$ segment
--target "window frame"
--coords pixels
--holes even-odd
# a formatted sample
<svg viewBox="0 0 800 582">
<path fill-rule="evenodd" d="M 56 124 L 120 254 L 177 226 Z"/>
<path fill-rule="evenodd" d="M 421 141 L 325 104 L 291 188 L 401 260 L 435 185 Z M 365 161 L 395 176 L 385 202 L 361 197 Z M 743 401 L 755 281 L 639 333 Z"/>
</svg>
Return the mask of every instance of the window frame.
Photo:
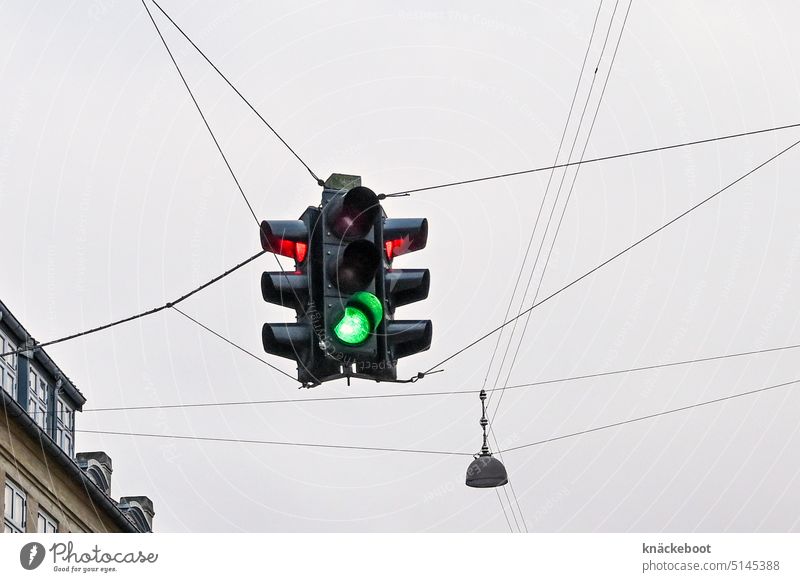
<svg viewBox="0 0 800 582">
<path fill-rule="evenodd" d="M 38 369 L 31 365 L 29 368 L 29 382 L 27 411 L 37 425 L 45 431 L 49 433 L 48 428 L 48 411 L 50 386 Z"/>
<path fill-rule="evenodd" d="M 27 499 L 27 495 L 21 487 L 9 479 L 6 479 L 5 483 L 4 494 L 6 500 L 4 512 L 4 533 L 26 533 L 27 521 L 27 512 L 28 506 Z M 15 502 L 17 498 L 21 498 L 21 516 L 15 515 Z M 10 492 L 11 503 L 6 502 Z M 14 521 L 19 517 L 21 521 Z"/>
<path fill-rule="evenodd" d="M 37 533 L 58 533 L 58 522 L 53 516 L 39 507 L 37 518 Z M 41 527 L 44 521 L 44 531 Z"/>
<path fill-rule="evenodd" d="M 2 388 L 16 400 L 18 399 L 18 359 L 16 354 L 0 358 L 0 388 Z M 4 353 L 7 351 L 16 351 L 17 345 L 0 329 L 0 353 Z"/>
<path fill-rule="evenodd" d="M 60 396 L 56 396 L 55 426 L 55 440 L 59 447 L 67 453 L 71 458 L 74 454 L 74 438 L 75 416 L 75 408 L 70 404 L 68 400 Z"/>
</svg>

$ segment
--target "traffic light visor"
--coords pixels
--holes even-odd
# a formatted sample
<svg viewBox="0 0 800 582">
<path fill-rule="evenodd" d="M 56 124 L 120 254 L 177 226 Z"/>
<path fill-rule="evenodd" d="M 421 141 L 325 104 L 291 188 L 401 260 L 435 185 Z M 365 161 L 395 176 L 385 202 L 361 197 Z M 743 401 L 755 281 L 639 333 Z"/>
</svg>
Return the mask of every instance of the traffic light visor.
<svg viewBox="0 0 800 582">
<path fill-rule="evenodd" d="M 260 233 L 262 248 L 269 252 L 292 258 L 298 263 L 305 261 L 308 250 L 308 231 L 306 226 L 301 220 L 271 220 L 261 222 Z"/>
<path fill-rule="evenodd" d="M 329 226 L 338 237 L 347 240 L 353 240 L 365 236 L 373 226 L 380 211 L 380 204 L 376 194 L 368 188 L 359 186 L 351 189 L 345 194 L 335 199 L 328 215 Z"/>
</svg>

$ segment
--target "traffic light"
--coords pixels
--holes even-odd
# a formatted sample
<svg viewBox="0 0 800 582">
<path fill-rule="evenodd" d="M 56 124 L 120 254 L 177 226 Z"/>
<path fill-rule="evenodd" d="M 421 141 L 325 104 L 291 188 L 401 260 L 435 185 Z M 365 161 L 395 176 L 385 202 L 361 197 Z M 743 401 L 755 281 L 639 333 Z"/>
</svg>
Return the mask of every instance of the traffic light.
<svg viewBox="0 0 800 582">
<path fill-rule="evenodd" d="M 325 183 L 320 207 L 309 207 L 298 221 L 262 221 L 261 240 L 264 250 L 295 259 L 295 271 L 264 272 L 260 283 L 264 301 L 296 309 L 296 323 L 267 323 L 261 331 L 265 352 L 295 360 L 298 364 L 298 379 L 307 386 L 342 377 L 358 377 L 384 381 L 396 380 L 396 360 L 430 348 L 433 324 L 428 320 L 394 320 L 396 308 L 427 298 L 431 278 L 427 269 L 392 269 L 395 257 L 426 247 L 428 226 L 426 219 L 387 219 L 376 194 L 360 184 L 360 177 L 334 174 Z"/>
<path fill-rule="evenodd" d="M 295 271 L 282 270 L 262 273 L 261 282 L 262 297 L 267 302 L 295 309 L 297 320 L 293 323 L 265 323 L 262 328 L 262 345 L 267 353 L 294 360 L 297 364 L 298 380 L 305 385 L 314 385 L 339 376 L 339 365 L 328 360 L 317 338 L 315 327 L 319 325 L 309 307 L 318 285 L 315 264 L 319 263 L 319 253 L 312 253 L 315 236 L 315 227 L 320 215 L 319 209 L 309 207 L 298 220 L 280 220 L 262 221 L 260 229 L 261 243 L 264 250 L 294 259 Z"/>
</svg>

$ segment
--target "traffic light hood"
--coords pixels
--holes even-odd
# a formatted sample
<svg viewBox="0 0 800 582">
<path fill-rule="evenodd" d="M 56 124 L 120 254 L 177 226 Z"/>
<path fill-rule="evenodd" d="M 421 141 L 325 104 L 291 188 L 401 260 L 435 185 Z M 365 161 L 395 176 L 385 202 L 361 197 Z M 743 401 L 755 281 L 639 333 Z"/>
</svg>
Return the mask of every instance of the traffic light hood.
<svg viewBox="0 0 800 582">
<path fill-rule="evenodd" d="M 330 206 L 325 212 L 328 226 L 336 236 L 344 240 L 351 240 L 363 237 L 371 230 L 380 211 L 380 204 L 376 194 L 370 189 L 362 186 L 358 186 L 351 189 L 342 195 L 338 195 L 329 202 Z"/>
<path fill-rule="evenodd" d="M 292 258 L 298 263 L 302 263 L 306 259 L 308 248 L 308 228 L 302 220 L 266 220 L 261 222 L 260 231 L 261 247 L 266 251 Z"/>
<path fill-rule="evenodd" d="M 428 222 L 426 218 L 401 218 L 399 219 L 386 219 L 383 228 L 383 236 L 386 255 L 388 260 L 390 261 L 397 256 L 423 249 L 427 245 L 428 229 Z"/>
</svg>

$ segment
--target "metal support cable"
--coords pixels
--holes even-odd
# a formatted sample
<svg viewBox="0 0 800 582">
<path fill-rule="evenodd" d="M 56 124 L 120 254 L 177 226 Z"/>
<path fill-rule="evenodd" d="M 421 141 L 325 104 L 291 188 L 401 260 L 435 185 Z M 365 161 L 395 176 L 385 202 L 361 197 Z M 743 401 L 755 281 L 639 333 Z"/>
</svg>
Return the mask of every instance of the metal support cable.
<svg viewBox="0 0 800 582">
<path fill-rule="evenodd" d="M 203 50 L 198 47 L 195 43 L 184 31 L 160 5 L 157 1 L 152 0 L 154 4 L 158 9 L 203 58 L 256 115 L 264 124 L 293 155 L 305 168 L 314 179 L 319 186 L 324 186 L 324 181 L 320 179 L 314 171 L 309 166 L 252 104 L 232 83 L 228 78 L 209 58 Z"/>
<path fill-rule="evenodd" d="M 569 283 L 563 286 L 525 310 L 513 318 L 494 328 L 431 367 L 421 374 L 428 373 L 473 347 L 498 331 L 562 293 L 638 246 L 715 198 L 730 188 L 800 144 L 800 140 L 798 140 L 748 171 L 712 194 L 643 237 L 632 243 L 614 255 L 594 267 Z"/>
</svg>

